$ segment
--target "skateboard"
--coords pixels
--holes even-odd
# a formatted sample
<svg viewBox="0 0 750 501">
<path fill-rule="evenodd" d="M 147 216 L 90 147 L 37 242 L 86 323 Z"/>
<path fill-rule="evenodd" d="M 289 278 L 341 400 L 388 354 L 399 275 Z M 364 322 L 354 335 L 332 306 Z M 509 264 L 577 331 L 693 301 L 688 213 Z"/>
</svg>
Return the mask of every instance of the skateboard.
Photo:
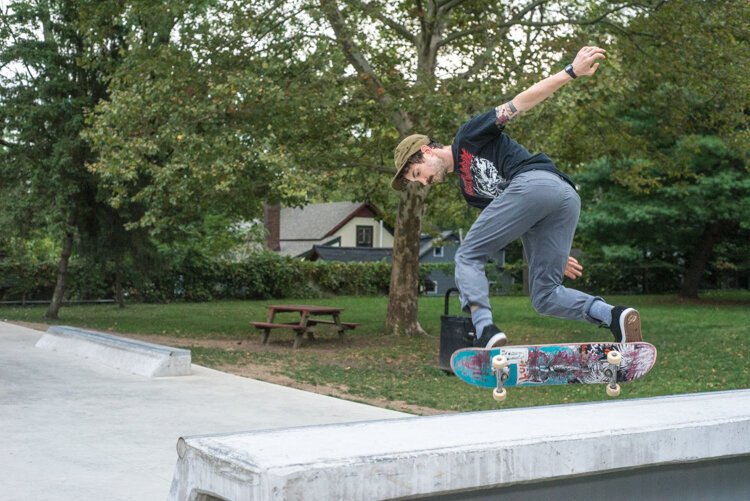
<svg viewBox="0 0 750 501">
<path fill-rule="evenodd" d="M 481 387 L 494 388 L 493 397 L 498 401 L 504 401 L 507 395 L 506 387 L 515 387 L 572 384 L 607 384 L 607 394 L 613 398 L 620 394 L 619 382 L 628 382 L 641 378 L 650 371 L 656 361 L 657 351 L 653 345 L 645 342 L 627 343 L 581 343 L 520 346 L 508 346 L 500 348 L 466 348 L 455 351 L 451 358 L 451 367 L 456 375 L 466 383 Z"/>
</svg>

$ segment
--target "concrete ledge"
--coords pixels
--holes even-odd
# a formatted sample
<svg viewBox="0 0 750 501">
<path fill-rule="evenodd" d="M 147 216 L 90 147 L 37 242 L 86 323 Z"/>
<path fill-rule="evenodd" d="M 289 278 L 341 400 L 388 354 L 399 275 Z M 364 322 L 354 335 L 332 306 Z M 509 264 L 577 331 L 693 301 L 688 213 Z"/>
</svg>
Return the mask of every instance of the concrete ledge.
<svg viewBox="0 0 750 501">
<path fill-rule="evenodd" d="M 182 376 L 191 374 L 191 351 L 133 340 L 104 333 L 63 326 L 52 326 L 36 344 L 36 347 L 87 358 L 113 368 L 148 377 Z"/>
<path fill-rule="evenodd" d="M 505 410 L 244 433 L 180 438 L 177 445 L 178 455 L 170 496 L 171 501 L 222 499 L 236 501 L 283 499 L 367 500 L 431 496 L 602 474 L 660 465 L 687 463 L 750 455 L 750 390 Z"/>
</svg>

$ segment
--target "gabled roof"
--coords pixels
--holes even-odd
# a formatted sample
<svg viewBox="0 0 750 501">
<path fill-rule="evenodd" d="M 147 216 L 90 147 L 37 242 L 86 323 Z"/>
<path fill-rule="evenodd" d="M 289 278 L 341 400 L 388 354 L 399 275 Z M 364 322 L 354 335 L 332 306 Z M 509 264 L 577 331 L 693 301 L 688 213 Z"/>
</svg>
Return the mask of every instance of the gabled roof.
<svg viewBox="0 0 750 501">
<path fill-rule="evenodd" d="M 378 211 L 372 204 L 359 202 L 332 202 L 334 203 L 311 204 L 301 208 L 282 208 L 280 212 L 280 240 L 308 240 L 317 241 L 322 240 L 334 233 L 351 219 L 358 216 L 373 217 L 378 216 Z"/>
</svg>

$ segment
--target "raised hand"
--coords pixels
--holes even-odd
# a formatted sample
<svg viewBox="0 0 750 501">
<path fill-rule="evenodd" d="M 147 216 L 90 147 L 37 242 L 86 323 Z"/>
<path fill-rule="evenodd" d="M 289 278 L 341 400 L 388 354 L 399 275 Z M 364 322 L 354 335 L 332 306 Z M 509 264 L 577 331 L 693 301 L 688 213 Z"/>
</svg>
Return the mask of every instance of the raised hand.
<svg viewBox="0 0 750 501">
<path fill-rule="evenodd" d="M 593 46 L 587 46 L 580 49 L 572 63 L 573 70 L 578 77 L 583 75 L 590 76 L 595 73 L 599 66 L 598 60 L 606 59 L 605 50 L 601 48 Z"/>
</svg>

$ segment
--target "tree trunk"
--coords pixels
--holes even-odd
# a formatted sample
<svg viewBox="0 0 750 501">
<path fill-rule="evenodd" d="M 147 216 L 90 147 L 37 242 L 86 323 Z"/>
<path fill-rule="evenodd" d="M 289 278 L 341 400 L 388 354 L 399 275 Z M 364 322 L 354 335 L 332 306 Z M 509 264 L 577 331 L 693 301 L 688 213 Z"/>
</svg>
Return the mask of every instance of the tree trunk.
<svg viewBox="0 0 750 501">
<path fill-rule="evenodd" d="M 712 253 L 715 244 L 720 234 L 720 227 L 719 223 L 712 223 L 705 227 L 696 249 L 685 272 L 681 289 L 679 294 L 681 297 L 697 299 L 699 290 L 700 282 Z"/>
<path fill-rule="evenodd" d="M 65 231 L 62 251 L 58 266 L 57 280 L 52 299 L 49 307 L 44 317 L 50 319 L 58 319 L 59 310 L 62 307 L 68 273 L 68 265 L 72 250 L 74 238 L 74 231 L 73 227 L 70 223 Z"/>
<path fill-rule="evenodd" d="M 424 204 L 429 188 L 418 186 L 409 186 L 405 191 L 401 193 L 394 240 L 392 270 L 388 309 L 385 326 L 386 332 L 400 334 L 416 335 L 425 333 L 418 321 L 419 254 L 421 224 L 424 211 Z"/>
</svg>

